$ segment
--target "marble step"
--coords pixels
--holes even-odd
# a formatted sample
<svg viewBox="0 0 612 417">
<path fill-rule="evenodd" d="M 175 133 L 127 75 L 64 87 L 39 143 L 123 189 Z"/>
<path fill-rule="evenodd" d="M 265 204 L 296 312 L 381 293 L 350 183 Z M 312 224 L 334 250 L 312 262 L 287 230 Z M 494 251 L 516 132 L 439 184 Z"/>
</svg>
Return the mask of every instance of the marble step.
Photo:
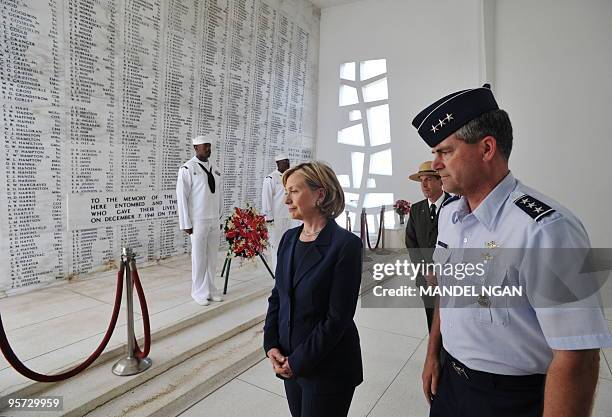
<svg viewBox="0 0 612 417">
<path fill-rule="evenodd" d="M 267 298 L 269 294 L 269 288 L 260 288 L 245 293 L 240 297 L 215 304 L 215 308 L 210 310 L 200 307 L 202 312 L 175 324 L 173 328 L 160 329 L 153 339 L 150 357 L 154 363 L 148 370 L 137 375 L 122 377 L 114 375 L 111 371 L 114 361 L 126 354 L 124 348 L 120 349 L 114 357 L 107 356 L 105 361 L 97 362 L 91 367 L 69 380 L 53 384 L 32 383 L 37 386 L 34 395 L 21 392 L 10 395 L 11 398 L 57 396 L 63 396 L 63 408 L 62 412 L 43 411 L 39 412 L 8 410 L 5 403 L 0 408 L 0 413 L 10 412 L 10 416 L 82 416 L 105 403 L 130 391 L 176 366 L 185 363 L 189 366 L 189 359 L 202 352 L 212 348 L 255 326 L 261 329 L 267 307 Z"/>
<path fill-rule="evenodd" d="M 83 362 L 100 343 L 110 320 L 115 294 L 115 272 L 111 271 L 83 281 L 75 280 L 53 287 L 0 300 L 0 311 L 9 342 L 20 360 L 30 369 L 43 374 L 56 374 L 72 368 Z M 237 301 L 241 302 L 243 298 L 257 296 L 257 291 L 268 292 L 274 282 L 267 273 L 251 263 L 243 265 L 237 262 L 229 282 L 229 291 L 223 303 L 214 303 L 204 308 L 192 300 L 189 294 L 191 286 L 190 265 L 186 266 L 183 258 L 139 270 L 147 300 L 153 341 L 192 323 L 221 313 Z M 41 389 L 41 385 L 17 373 L 0 354 L 0 409 L 7 398 L 33 395 Z M 113 360 L 124 353 L 126 342 L 126 316 L 124 295 L 115 330 L 104 352 L 95 363 Z M 139 304 L 135 296 L 134 315 L 134 329 L 140 342 L 143 336 L 143 322 Z"/>
<path fill-rule="evenodd" d="M 176 416 L 260 361 L 265 357 L 262 347 L 262 324 L 260 323 L 213 347 L 196 355 L 128 392 L 100 406 L 86 415 L 88 417 L 163 417 Z"/>
</svg>

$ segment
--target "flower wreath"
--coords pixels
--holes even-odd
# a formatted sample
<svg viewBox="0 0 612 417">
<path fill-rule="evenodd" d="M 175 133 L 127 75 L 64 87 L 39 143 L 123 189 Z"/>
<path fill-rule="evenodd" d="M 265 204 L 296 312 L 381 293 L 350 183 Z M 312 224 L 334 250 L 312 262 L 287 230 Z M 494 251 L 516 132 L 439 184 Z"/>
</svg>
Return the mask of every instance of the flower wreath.
<svg viewBox="0 0 612 417">
<path fill-rule="evenodd" d="M 229 252 L 234 256 L 238 256 L 249 259 L 263 252 L 268 244 L 268 231 L 266 225 L 265 216 L 259 214 L 255 208 L 248 205 L 245 209 L 234 207 L 232 214 L 226 219 L 224 228 L 225 236 L 229 246 Z"/>
</svg>

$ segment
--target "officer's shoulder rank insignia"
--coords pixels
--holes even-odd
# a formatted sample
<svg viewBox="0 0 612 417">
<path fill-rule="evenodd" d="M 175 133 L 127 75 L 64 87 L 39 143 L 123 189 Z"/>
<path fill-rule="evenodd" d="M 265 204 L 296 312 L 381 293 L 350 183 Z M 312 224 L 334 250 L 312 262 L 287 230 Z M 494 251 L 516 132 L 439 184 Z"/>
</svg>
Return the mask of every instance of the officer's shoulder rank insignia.
<svg viewBox="0 0 612 417">
<path fill-rule="evenodd" d="M 188 170 L 189 168 L 187 166 L 183 166 L 181 167 Z"/>
<path fill-rule="evenodd" d="M 531 217 L 537 222 L 545 217 L 550 215 L 556 211 L 550 207 L 550 206 L 531 196 L 526 194 L 521 195 L 521 196 L 514 200 L 514 204 L 517 206 Z"/>
<path fill-rule="evenodd" d="M 444 207 L 449 204 L 460 199 L 460 196 L 456 195 L 451 197 L 450 197 L 447 199 L 442 203 L 440 208 Z"/>
</svg>

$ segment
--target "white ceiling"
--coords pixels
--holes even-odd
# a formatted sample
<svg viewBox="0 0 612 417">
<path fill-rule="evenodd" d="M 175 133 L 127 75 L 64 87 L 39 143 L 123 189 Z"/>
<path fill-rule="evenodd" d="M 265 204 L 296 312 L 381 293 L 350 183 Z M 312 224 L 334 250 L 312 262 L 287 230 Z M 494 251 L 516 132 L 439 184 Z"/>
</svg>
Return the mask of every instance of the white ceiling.
<svg viewBox="0 0 612 417">
<path fill-rule="evenodd" d="M 325 8 L 356 2 L 362 0 L 310 0 L 314 5 L 322 9 Z"/>
</svg>

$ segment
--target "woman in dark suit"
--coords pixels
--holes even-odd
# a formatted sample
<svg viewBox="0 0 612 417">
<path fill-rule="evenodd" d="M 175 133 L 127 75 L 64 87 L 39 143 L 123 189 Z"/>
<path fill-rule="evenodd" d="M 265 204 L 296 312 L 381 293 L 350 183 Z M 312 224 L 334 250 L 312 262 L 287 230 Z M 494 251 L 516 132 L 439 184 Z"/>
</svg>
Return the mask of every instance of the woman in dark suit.
<svg viewBox="0 0 612 417">
<path fill-rule="evenodd" d="M 363 379 L 361 352 L 358 331 L 353 320 L 360 288 L 362 268 L 362 244 L 358 237 L 338 226 L 334 219 L 344 210 L 344 193 L 333 170 L 326 164 L 314 161 L 298 165 L 284 172 L 283 181 L 287 194 L 286 201 L 291 217 L 303 221 L 303 225 L 286 232 L 279 244 L 275 286 L 271 293 L 264 329 L 264 348 L 277 376 L 283 378 L 290 410 L 293 417 L 340 417 L 347 416 L 355 388 Z"/>
</svg>

